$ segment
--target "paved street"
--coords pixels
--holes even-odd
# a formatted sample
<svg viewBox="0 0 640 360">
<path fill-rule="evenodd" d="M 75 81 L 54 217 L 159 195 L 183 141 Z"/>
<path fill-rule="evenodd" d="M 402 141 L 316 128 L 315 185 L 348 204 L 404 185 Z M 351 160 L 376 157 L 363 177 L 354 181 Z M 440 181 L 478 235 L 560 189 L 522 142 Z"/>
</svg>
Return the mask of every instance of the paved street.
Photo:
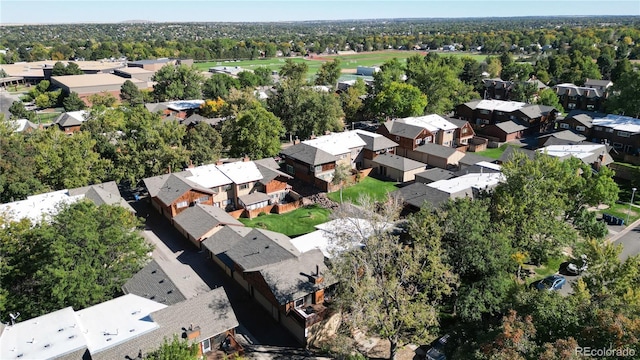
<svg viewBox="0 0 640 360">
<path fill-rule="evenodd" d="M 131 204 L 138 212 L 138 216 L 146 218 L 146 228 L 143 232 L 144 237 L 154 245 L 153 257 L 185 296 L 189 298 L 221 286 L 225 289 L 240 325 L 237 330 L 238 336 L 238 341 L 242 343 L 249 357 L 253 359 L 265 360 L 272 359 L 323 359 L 307 355 L 286 329 L 272 319 L 263 308 L 250 298 L 249 294 L 232 280 L 214 263 L 184 238 L 170 225 L 169 221 L 156 212 L 146 201 L 142 200 Z"/>
<path fill-rule="evenodd" d="M 640 254 L 640 223 L 636 222 L 633 228 L 629 230 L 614 241 L 613 243 L 617 245 L 622 245 L 623 249 L 619 257 L 623 261 L 629 257 L 635 255 Z"/>
<path fill-rule="evenodd" d="M 0 113 L 4 114 L 5 118 L 5 119 L 9 119 L 10 115 L 9 111 L 8 111 L 13 102 L 19 100 L 19 95 L 14 95 L 9 93 L 5 91 L 0 91 Z"/>
</svg>

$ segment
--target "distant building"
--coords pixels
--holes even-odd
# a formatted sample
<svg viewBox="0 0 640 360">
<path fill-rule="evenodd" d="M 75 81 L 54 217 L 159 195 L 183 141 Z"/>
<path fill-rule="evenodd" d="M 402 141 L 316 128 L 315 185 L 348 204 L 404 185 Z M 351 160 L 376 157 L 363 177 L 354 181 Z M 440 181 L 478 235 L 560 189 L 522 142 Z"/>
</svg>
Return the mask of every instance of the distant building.
<svg viewBox="0 0 640 360">
<path fill-rule="evenodd" d="M 60 89 L 67 94 L 74 92 L 89 105 L 87 98 L 91 95 L 105 92 L 119 98 L 120 94 L 120 90 L 125 81 L 130 80 L 140 89 L 149 89 L 148 82 L 132 78 L 128 79 L 112 74 L 97 73 L 99 74 L 81 75 L 77 75 L 55 76 L 51 77 L 51 85 Z"/>
</svg>

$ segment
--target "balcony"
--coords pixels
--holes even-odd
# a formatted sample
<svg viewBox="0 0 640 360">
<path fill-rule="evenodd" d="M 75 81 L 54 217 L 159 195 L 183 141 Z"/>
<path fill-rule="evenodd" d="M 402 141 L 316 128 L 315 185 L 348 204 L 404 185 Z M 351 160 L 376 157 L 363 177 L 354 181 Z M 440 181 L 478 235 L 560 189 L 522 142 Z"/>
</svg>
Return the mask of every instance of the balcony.
<svg viewBox="0 0 640 360">
<path fill-rule="evenodd" d="M 298 322 L 306 328 L 307 328 L 323 320 L 328 317 L 329 312 L 327 307 L 321 304 L 312 304 L 310 305 L 306 305 L 299 308 L 296 308 L 290 312 Z"/>
</svg>

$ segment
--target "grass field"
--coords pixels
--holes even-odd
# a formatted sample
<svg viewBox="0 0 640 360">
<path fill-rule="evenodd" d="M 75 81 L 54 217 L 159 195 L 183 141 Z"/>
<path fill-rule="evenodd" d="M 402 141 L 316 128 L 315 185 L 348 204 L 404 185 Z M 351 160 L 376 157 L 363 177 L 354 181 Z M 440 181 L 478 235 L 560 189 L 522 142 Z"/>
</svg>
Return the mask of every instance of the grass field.
<svg viewBox="0 0 640 360">
<path fill-rule="evenodd" d="M 282 214 L 269 214 L 256 217 L 252 219 L 241 218 L 238 220 L 246 226 L 256 228 L 260 228 L 282 233 L 288 236 L 296 236 L 308 233 L 315 230 L 314 226 L 328 221 L 330 213 L 328 209 L 321 208 L 317 206 L 310 206 L 308 207 L 300 208 L 288 213 Z"/>
<path fill-rule="evenodd" d="M 40 121 L 38 122 L 42 124 L 47 124 L 52 122 L 59 116 L 60 116 L 61 112 L 41 112 L 36 114 L 36 118 Z"/>
<path fill-rule="evenodd" d="M 475 154 L 495 159 L 499 159 L 503 152 L 506 150 L 507 146 L 511 146 L 507 144 L 503 144 L 503 145 L 497 148 L 489 148 L 486 150 L 480 152 L 476 152 Z"/>
<path fill-rule="evenodd" d="M 372 200 L 377 201 L 383 201 L 388 193 L 397 189 L 394 182 L 382 181 L 368 176 L 358 183 L 347 188 L 343 189 L 343 201 L 346 202 L 357 203 L 362 194 L 366 194 L 371 197 Z M 336 191 L 328 194 L 328 196 L 332 201 L 340 202 L 340 191 Z"/>
<path fill-rule="evenodd" d="M 631 207 L 631 211 L 629 211 L 629 203 L 628 202 L 624 203 L 615 203 L 612 207 L 597 211 L 601 214 L 606 213 L 614 216 L 620 218 L 624 219 L 626 226 L 628 223 L 632 223 L 640 218 L 640 210 L 638 207 L 634 206 Z M 629 215 L 629 221 L 627 224 L 627 215 Z"/>
<path fill-rule="evenodd" d="M 315 56 L 309 59 L 305 58 L 289 58 L 295 62 L 303 62 L 308 64 L 310 77 L 315 76 L 323 62 L 337 58 L 341 59 L 341 70 L 354 70 L 359 66 L 378 66 L 389 60 L 396 58 L 402 63 L 406 62 L 406 59 L 416 54 L 425 54 L 425 52 L 411 51 L 381 51 L 377 52 L 371 52 L 349 55 Z M 207 70 L 211 67 L 218 66 L 237 66 L 248 69 L 254 69 L 257 67 L 265 66 L 273 70 L 278 70 L 285 64 L 285 58 L 272 58 L 270 59 L 228 61 L 215 61 L 194 63 L 194 66 L 201 70 Z M 468 56 L 480 61 L 484 60 L 487 56 L 455 52 L 453 53 L 439 53 L 443 56 Z"/>
</svg>

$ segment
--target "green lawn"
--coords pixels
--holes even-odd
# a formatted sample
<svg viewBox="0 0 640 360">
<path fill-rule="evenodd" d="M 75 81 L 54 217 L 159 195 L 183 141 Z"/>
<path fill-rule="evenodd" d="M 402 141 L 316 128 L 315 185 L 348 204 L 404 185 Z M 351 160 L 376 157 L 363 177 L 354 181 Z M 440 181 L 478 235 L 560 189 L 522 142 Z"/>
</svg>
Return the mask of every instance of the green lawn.
<svg viewBox="0 0 640 360">
<path fill-rule="evenodd" d="M 246 226 L 256 228 L 260 228 L 282 233 L 288 236 L 296 236 L 308 233 L 315 230 L 314 226 L 329 221 L 330 210 L 315 206 L 300 208 L 288 213 L 282 214 L 270 214 L 259 216 L 253 219 L 240 218 L 239 221 Z"/>
<path fill-rule="evenodd" d="M 506 149 L 506 148 L 511 145 L 505 144 L 503 144 L 503 145 L 497 148 L 489 148 L 486 150 L 480 152 L 476 152 L 475 154 L 495 159 L 498 159 Z"/>
<path fill-rule="evenodd" d="M 604 213 L 608 214 L 624 219 L 626 226 L 627 222 L 627 215 L 629 215 L 629 222 L 627 223 L 632 223 L 640 218 L 640 208 L 633 206 L 631 208 L 631 212 L 629 212 L 629 202 L 623 203 L 616 203 L 611 208 L 601 210 L 597 211 L 601 214 Z"/>
<path fill-rule="evenodd" d="M 555 258 L 550 258 L 547 263 L 541 266 L 534 269 L 537 275 L 536 280 L 544 278 L 550 275 L 558 273 L 560 266 L 563 262 L 567 261 L 565 257 L 559 257 Z"/>
<path fill-rule="evenodd" d="M 396 182 L 382 181 L 371 177 L 367 177 L 358 183 L 347 188 L 343 189 L 343 201 L 348 202 L 357 203 L 362 194 L 366 194 L 370 196 L 373 201 L 380 201 L 384 200 L 388 193 L 397 189 Z M 328 194 L 328 196 L 332 201 L 340 202 L 340 191 L 336 191 Z"/>
<path fill-rule="evenodd" d="M 36 118 L 41 124 L 45 124 L 53 122 L 61 113 L 59 112 L 42 112 L 36 114 Z"/>
<path fill-rule="evenodd" d="M 289 58 L 295 62 L 303 62 L 307 64 L 309 68 L 309 77 L 315 76 L 325 59 L 330 59 L 339 58 L 341 61 L 341 69 L 346 70 L 355 69 L 359 66 L 379 66 L 391 59 L 396 58 L 402 63 L 406 62 L 406 59 L 416 54 L 426 54 L 425 52 L 411 51 L 380 51 L 376 52 L 372 52 L 349 55 L 342 55 L 324 56 L 312 55 L 319 60 L 300 58 Z M 234 61 L 212 61 L 195 63 L 194 66 L 201 70 L 207 70 L 211 67 L 218 66 L 237 66 L 249 69 L 254 69 L 257 67 L 267 67 L 273 70 L 278 70 L 285 64 L 285 58 L 272 58 L 270 59 L 244 60 Z M 485 55 L 479 55 L 464 53 L 438 53 L 442 56 L 468 56 L 482 62 L 486 57 Z"/>
</svg>

